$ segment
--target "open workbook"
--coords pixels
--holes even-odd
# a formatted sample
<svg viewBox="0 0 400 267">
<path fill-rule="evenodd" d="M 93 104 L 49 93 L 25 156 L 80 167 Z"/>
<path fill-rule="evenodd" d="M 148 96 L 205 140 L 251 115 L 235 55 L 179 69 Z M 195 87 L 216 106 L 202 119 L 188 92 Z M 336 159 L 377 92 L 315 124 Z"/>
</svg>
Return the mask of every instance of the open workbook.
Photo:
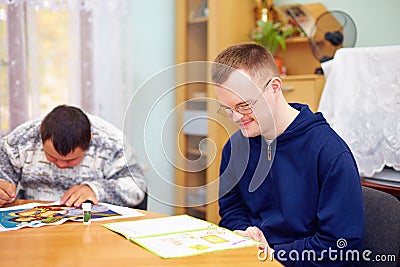
<svg viewBox="0 0 400 267">
<path fill-rule="evenodd" d="M 186 215 L 175 215 L 177 216 L 164 217 L 160 218 L 102 224 L 106 228 L 124 236 L 129 240 L 137 244 L 163 258 L 174 258 L 200 254 L 215 251 L 260 245 L 261 243 L 237 234 L 227 229 L 219 227 L 209 222 Z"/>
</svg>

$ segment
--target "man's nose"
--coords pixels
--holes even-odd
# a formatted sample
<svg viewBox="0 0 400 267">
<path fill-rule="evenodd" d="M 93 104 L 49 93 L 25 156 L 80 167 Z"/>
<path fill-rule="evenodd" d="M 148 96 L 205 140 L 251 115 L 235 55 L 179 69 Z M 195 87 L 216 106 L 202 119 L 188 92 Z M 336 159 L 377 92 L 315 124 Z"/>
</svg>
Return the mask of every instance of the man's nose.
<svg viewBox="0 0 400 267">
<path fill-rule="evenodd" d="M 232 110 L 232 119 L 235 123 L 236 122 L 240 121 L 243 117 L 244 115 L 234 110 Z"/>
<path fill-rule="evenodd" d="M 57 160 L 56 165 L 57 167 L 62 168 L 68 167 L 68 165 L 66 161 L 61 160 Z"/>
</svg>

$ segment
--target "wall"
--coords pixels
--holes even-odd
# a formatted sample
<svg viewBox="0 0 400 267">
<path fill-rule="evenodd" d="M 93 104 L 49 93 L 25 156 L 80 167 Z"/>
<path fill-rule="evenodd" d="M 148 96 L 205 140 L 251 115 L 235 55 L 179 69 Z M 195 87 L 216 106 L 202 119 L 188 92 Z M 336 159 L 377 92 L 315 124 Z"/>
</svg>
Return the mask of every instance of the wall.
<svg viewBox="0 0 400 267">
<path fill-rule="evenodd" d="M 161 150 L 160 128 L 165 122 L 163 114 L 167 113 L 174 107 L 175 99 L 173 94 L 166 95 L 162 101 L 157 102 L 155 96 L 163 93 L 165 86 L 160 85 L 148 87 L 149 81 L 154 80 L 154 76 L 167 67 L 173 66 L 175 62 L 175 0 L 135 0 L 130 3 L 133 13 L 132 20 L 133 40 L 132 44 L 133 62 L 132 71 L 133 81 L 132 96 L 128 112 L 125 119 L 126 126 L 130 129 L 126 129 L 131 141 L 135 148 L 140 162 L 145 168 L 145 176 L 148 182 L 148 189 L 149 195 L 148 206 L 149 210 L 166 214 L 173 214 L 173 207 L 164 203 L 173 201 L 174 195 L 173 188 L 164 185 L 165 182 L 174 182 L 174 168 L 163 158 L 162 153 L 175 154 L 172 147 L 163 147 L 166 151 Z M 161 128 L 164 140 L 176 140 L 174 129 L 170 124 Z M 174 75 L 169 74 L 163 77 L 165 84 L 174 82 Z M 151 116 L 145 111 L 157 103 L 156 114 Z"/>
<path fill-rule="evenodd" d="M 396 0 L 386 0 L 382 1 L 370 0 L 323 0 L 319 1 L 311 0 L 274 0 L 275 5 L 299 3 L 303 4 L 310 3 L 319 2 L 323 3 L 328 10 L 340 10 L 349 14 L 356 23 L 358 34 L 356 45 L 358 47 L 375 46 L 398 45 L 400 44 L 400 34 L 398 34 L 398 25 L 400 25 L 400 18 L 399 14 L 400 6 L 400 1 Z"/>
</svg>

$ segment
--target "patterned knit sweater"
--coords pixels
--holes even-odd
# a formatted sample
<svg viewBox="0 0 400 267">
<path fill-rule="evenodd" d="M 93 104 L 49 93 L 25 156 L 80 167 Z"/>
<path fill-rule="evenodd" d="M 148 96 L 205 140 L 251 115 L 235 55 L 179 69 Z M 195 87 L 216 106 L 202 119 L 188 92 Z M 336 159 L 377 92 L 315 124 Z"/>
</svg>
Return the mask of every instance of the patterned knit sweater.
<svg viewBox="0 0 400 267">
<path fill-rule="evenodd" d="M 0 148 L 0 179 L 14 183 L 25 190 L 24 198 L 42 200 L 59 200 L 66 190 L 77 184 L 86 184 L 90 186 L 99 201 L 119 205 L 132 207 L 140 203 L 144 197 L 144 191 L 146 184 L 141 167 L 138 163 L 133 148 L 124 142 L 123 133 L 113 125 L 93 115 L 88 115 L 91 125 L 93 136 L 82 162 L 77 166 L 61 169 L 57 167 L 46 159 L 43 149 L 40 132 L 41 119 L 27 122 L 19 126 L 9 134 L 1 139 Z"/>
</svg>

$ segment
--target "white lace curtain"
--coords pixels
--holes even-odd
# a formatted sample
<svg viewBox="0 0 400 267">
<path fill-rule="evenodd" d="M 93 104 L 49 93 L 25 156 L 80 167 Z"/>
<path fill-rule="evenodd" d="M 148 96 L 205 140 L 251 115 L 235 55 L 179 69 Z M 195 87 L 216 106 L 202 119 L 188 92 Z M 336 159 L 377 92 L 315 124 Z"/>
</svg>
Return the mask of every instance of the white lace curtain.
<svg viewBox="0 0 400 267">
<path fill-rule="evenodd" d="M 68 51 L 67 62 L 57 62 L 57 68 L 64 68 L 68 73 L 68 81 L 57 86 L 60 102 L 77 106 L 93 114 L 99 115 L 122 129 L 123 118 L 132 88 L 132 58 L 130 53 L 132 38 L 132 33 L 129 29 L 131 17 L 130 7 L 131 3 L 129 0 L 60 0 L 0 0 L 0 4 L 7 5 L 8 41 L 8 63 L 10 129 L 27 120 L 42 115 L 39 103 L 46 97 L 42 91 L 43 84 L 39 82 L 39 67 L 44 63 L 39 61 L 39 50 L 37 36 L 38 26 L 36 22 L 40 10 L 47 10 L 55 13 L 60 12 L 67 12 L 68 21 L 66 46 Z M 46 25 L 51 28 L 56 25 Z M 50 48 L 46 53 L 52 53 Z"/>
</svg>

